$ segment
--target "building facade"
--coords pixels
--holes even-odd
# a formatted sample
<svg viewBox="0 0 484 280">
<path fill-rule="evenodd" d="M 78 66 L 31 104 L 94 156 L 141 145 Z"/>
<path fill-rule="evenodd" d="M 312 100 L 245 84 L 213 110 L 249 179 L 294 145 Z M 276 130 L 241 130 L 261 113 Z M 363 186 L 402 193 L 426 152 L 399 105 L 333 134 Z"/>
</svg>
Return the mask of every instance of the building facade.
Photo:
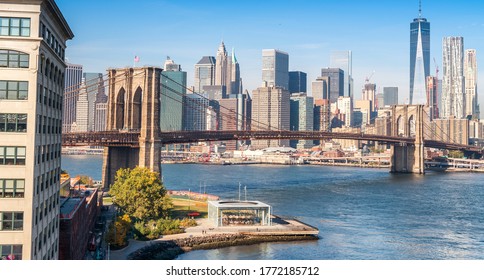
<svg viewBox="0 0 484 280">
<path fill-rule="evenodd" d="M 313 112 L 314 118 L 314 122 L 313 127 L 315 131 L 319 131 L 330 132 L 331 130 L 331 119 L 330 104 L 328 99 L 314 99 L 314 114 Z M 319 145 L 319 141 L 315 141 L 317 145 L 318 143 Z"/>
<path fill-rule="evenodd" d="M 269 87 L 280 87 L 287 90 L 289 89 L 289 57 L 288 53 L 273 49 L 263 49 L 262 52 L 262 81 Z"/>
<path fill-rule="evenodd" d="M 290 130 L 290 95 L 288 91 L 281 87 L 260 87 L 252 92 L 252 117 L 251 130 Z M 289 140 L 253 140 L 251 146 L 256 149 L 262 149 L 270 147 L 289 147 Z"/>
<path fill-rule="evenodd" d="M 459 119 L 466 117 L 465 100 L 465 88 L 464 65 L 464 42 L 463 37 L 443 37 L 443 80 L 442 105 L 441 118 L 447 118 L 453 116 Z"/>
<path fill-rule="evenodd" d="M 59 202 L 61 163 L 62 105 L 66 67 L 65 56 L 66 41 L 73 38 L 73 34 L 59 9 L 53 0 L 14 1 L 2 0 L 0 4 L 0 35 L 2 59 L 0 66 L 0 116 L 7 120 L 6 127 L 0 124 L 0 258 L 13 259 L 59 259 Z"/>
<path fill-rule="evenodd" d="M 63 121 L 62 131 L 65 133 L 71 132 L 71 128 L 72 124 L 76 121 L 77 101 L 80 93 L 80 88 L 82 80 L 83 66 L 81 65 L 67 63 L 67 67 L 65 73 L 65 89 L 63 101 L 63 114 L 62 123 Z"/>
<path fill-rule="evenodd" d="M 397 105 L 398 103 L 398 87 L 383 87 L 383 98 L 384 104 L 383 102 L 383 107 L 386 106 Z"/>
<path fill-rule="evenodd" d="M 419 11 L 419 17 L 414 19 L 412 23 L 410 23 L 410 87 L 409 104 L 425 104 L 426 100 L 426 77 L 430 75 L 430 23 L 426 19 L 421 17 L 421 8 Z"/>
<path fill-rule="evenodd" d="M 330 58 L 330 68 L 338 68 L 343 70 L 344 74 L 344 96 L 353 98 L 354 89 L 353 88 L 354 81 L 352 75 L 352 51 L 332 51 Z"/>
<path fill-rule="evenodd" d="M 291 95 L 290 100 L 290 126 L 292 131 L 313 131 L 314 119 L 314 99 L 305 93 Z M 314 144 L 312 140 L 291 140 L 290 143 L 291 147 L 301 149 L 306 149 L 311 148 Z"/>
<path fill-rule="evenodd" d="M 96 119 L 96 104 L 101 103 L 99 102 L 107 103 L 107 97 L 105 93 L 105 88 L 104 81 L 102 73 L 83 73 L 83 76 L 87 90 L 89 112 L 88 123 L 88 131 L 95 131 Z"/>
<path fill-rule="evenodd" d="M 376 90 L 376 84 L 370 83 L 367 81 L 364 86 L 362 90 L 362 100 L 367 100 L 371 102 L 372 110 L 373 111 L 375 111 L 377 107 Z"/>
<path fill-rule="evenodd" d="M 480 117 L 477 89 L 477 83 L 478 71 L 477 64 L 476 49 L 468 49 L 465 51 L 464 64 L 465 86 L 465 90 L 466 116 L 470 116 L 474 119 L 479 119 Z"/>
<path fill-rule="evenodd" d="M 209 101 L 204 94 L 187 94 L 184 96 L 183 117 L 184 115 L 183 124 L 183 130 L 194 131 L 201 131 L 207 129 L 207 115 L 209 111 Z"/>
<path fill-rule="evenodd" d="M 349 127 L 353 126 L 353 117 L 352 119 L 353 111 L 353 99 L 350 97 L 344 96 L 346 97 L 339 97 L 337 102 L 337 106 L 340 114 L 344 115 L 344 126 Z"/>
<path fill-rule="evenodd" d="M 71 132 L 89 132 L 89 121 L 91 113 L 89 103 L 89 96 L 86 85 L 84 79 L 80 88 L 76 108 L 76 118 L 75 122 L 71 126 Z"/>
<path fill-rule="evenodd" d="M 430 124 L 431 129 L 433 137 L 432 141 L 433 140 L 452 143 L 467 145 L 469 144 L 469 119 L 458 119 L 452 116 L 446 119 L 434 119 Z"/>
<path fill-rule="evenodd" d="M 337 101 L 337 100 L 340 96 L 344 96 L 344 72 L 342 69 L 338 68 L 323 68 L 321 71 L 321 77 L 323 78 L 328 77 L 329 79 L 329 96 L 328 98 L 332 104 L 333 103 Z"/>
<path fill-rule="evenodd" d="M 329 100 L 330 88 L 330 77 L 318 77 L 315 82 L 314 80 L 311 85 L 312 95 L 315 100 L 323 99 L 328 100 Z"/>
<path fill-rule="evenodd" d="M 186 95 L 187 79 L 187 72 L 182 71 L 181 67 L 168 57 L 164 65 L 166 70 L 161 72 L 161 85 L 160 108 L 160 127 L 161 131 L 178 131 L 182 130 L 183 119 L 183 96 Z"/>
<path fill-rule="evenodd" d="M 210 86 L 215 85 L 215 57 L 211 56 L 204 56 L 195 66 L 195 70 L 194 74 L 195 80 L 195 91 L 202 94 L 204 86 Z"/>
<path fill-rule="evenodd" d="M 426 106 L 429 107 L 429 114 L 430 120 L 437 119 L 439 118 L 439 108 L 438 101 L 439 97 L 438 92 L 438 81 L 437 77 L 432 76 L 428 76 L 427 79 L 427 99 Z"/>
<path fill-rule="evenodd" d="M 289 91 L 291 94 L 294 93 L 306 93 L 307 91 L 307 75 L 305 72 L 297 71 L 290 71 L 289 74 Z"/>
</svg>

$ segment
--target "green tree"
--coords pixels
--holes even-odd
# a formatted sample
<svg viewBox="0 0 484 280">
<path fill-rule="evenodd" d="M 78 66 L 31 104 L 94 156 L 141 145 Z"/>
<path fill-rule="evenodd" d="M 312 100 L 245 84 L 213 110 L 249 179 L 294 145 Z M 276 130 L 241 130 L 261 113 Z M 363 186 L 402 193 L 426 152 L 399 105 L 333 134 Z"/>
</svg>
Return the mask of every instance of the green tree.
<svg viewBox="0 0 484 280">
<path fill-rule="evenodd" d="M 80 178 L 79 183 L 85 185 L 89 186 L 92 185 L 92 178 L 88 177 L 90 176 L 84 175 L 80 175 Z"/>
<path fill-rule="evenodd" d="M 452 158 L 464 158 L 464 153 L 462 151 L 454 150 L 453 151 L 449 151 L 449 157 Z"/>
<path fill-rule="evenodd" d="M 169 207 L 171 207 L 171 203 L 165 198 L 166 194 L 166 190 L 162 184 L 158 173 L 152 171 L 147 168 L 141 167 L 137 167 L 133 169 L 121 169 L 117 171 L 115 181 L 111 188 L 109 193 L 113 196 L 113 203 L 119 207 L 126 214 L 139 220 L 146 221 L 152 219 L 156 219 L 167 216 Z"/>
<path fill-rule="evenodd" d="M 125 246 L 127 242 L 127 234 L 131 227 L 131 221 L 130 217 L 126 214 L 125 215 L 118 217 L 117 218 L 110 226 L 108 230 L 107 238 L 107 242 L 113 244 L 114 246 L 121 247 Z"/>
</svg>

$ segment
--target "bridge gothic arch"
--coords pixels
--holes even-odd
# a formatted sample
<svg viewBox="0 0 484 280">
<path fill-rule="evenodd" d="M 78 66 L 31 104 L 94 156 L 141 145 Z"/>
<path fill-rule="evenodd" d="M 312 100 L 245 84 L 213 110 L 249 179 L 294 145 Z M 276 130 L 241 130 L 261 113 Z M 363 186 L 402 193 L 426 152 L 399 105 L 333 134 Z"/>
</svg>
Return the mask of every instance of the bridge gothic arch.
<svg viewBox="0 0 484 280">
<path fill-rule="evenodd" d="M 394 105 L 392 108 L 392 136 L 411 138 L 416 139 L 413 145 L 403 143 L 392 146 L 391 171 L 397 173 L 415 173 L 424 174 L 424 141 L 423 137 L 424 117 L 424 105 Z"/>
<path fill-rule="evenodd" d="M 131 128 L 137 130 L 141 129 L 142 106 L 142 92 L 143 92 L 140 86 L 138 86 L 133 96 L 132 103 L 132 118 L 131 116 L 132 121 Z"/>
<path fill-rule="evenodd" d="M 125 94 L 126 92 L 123 86 L 121 88 L 117 94 L 115 100 L 116 100 L 114 109 L 114 113 L 113 111 L 115 120 L 114 128 L 117 130 L 121 130 L 125 128 L 125 122 L 124 124 L 125 116 Z"/>
<path fill-rule="evenodd" d="M 141 67 L 137 68 L 108 69 L 109 81 L 108 103 L 107 114 L 107 123 L 106 130 L 122 133 L 128 133 L 134 131 L 139 132 L 139 145 L 136 147 L 124 147 L 114 146 L 106 147 L 104 152 L 103 173 L 103 182 L 105 187 L 109 187 L 114 181 L 115 172 L 120 168 L 133 168 L 137 166 L 146 167 L 161 174 L 160 155 L 161 147 L 159 118 L 161 86 L 160 81 L 162 69 L 153 67 Z"/>
<path fill-rule="evenodd" d="M 412 138 L 415 138 L 416 134 L 416 127 L 415 118 L 413 114 L 409 117 L 408 124 L 408 136 Z"/>
</svg>

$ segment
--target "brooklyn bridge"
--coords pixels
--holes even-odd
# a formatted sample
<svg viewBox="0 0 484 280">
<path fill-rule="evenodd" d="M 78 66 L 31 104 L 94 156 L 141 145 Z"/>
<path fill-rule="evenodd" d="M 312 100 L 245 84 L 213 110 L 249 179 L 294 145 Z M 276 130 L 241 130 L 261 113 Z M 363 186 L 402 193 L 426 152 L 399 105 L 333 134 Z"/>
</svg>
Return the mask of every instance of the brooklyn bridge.
<svg viewBox="0 0 484 280">
<path fill-rule="evenodd" d="M 425 174 L 424 156 L 425 148 L 431 148 L 453 150 L 460 150 L 467 154 L 481 155 L 482 151 L 479 147 L 460 144 L 449 141 L 440 141 L 433 138 L 435 128 L 431 127 L 423 105 L 392 105 L 392 113 L 388 125 L 390 132 L 385 135 L 380 135 L 373 133 L 354 133 L 319 131 L 304 131 L 274 130 L 266 125 L 253 123 L 250 130 L 176 131 L 160 131 L 160 98 L 162 86 L 160 80 L 162 73 L 162 69 L 154 67 L 110 69 L 108 73 L 109 86 L 106 131 L 100 132 L 67 133 L 62 136 L 63 146 L 104 146 L 103 179 L 104 186 L 108 187 L 114 180 L 115 172 L 120 168 L 143 166 L 161 174 L 161 159 L 160 154 L 162 146 L 168 144 L 190 143 L 210 141 L 249 140 L 270 140 L 277 139 L 310 140 L 345 139 L 371 141 L 391 145 L 391 172 Z M 227 115 L 222 118 L 235 118 Z"/>
</svg>

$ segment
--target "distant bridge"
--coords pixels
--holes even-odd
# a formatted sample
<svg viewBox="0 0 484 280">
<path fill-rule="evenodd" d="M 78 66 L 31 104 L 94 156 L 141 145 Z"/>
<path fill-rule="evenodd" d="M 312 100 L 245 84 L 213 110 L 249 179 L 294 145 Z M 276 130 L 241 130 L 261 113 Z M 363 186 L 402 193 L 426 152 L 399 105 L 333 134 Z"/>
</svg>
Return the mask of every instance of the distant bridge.
<svg viewBox="0 0 484 280">
<path fill-rule="evenodd" d="M 184 131 L 160 132 L 158 140 L 163 144 L 173 144 L 218 141 L 243 140 L 273 140 L 277 139 L 298 140 L 344 139 L 351 140 L 377 141 L 381 143 L 396 145 L 414 145 L 416 139 L 411 137 L 389 136 L 360 133 L 346 133 L 334 132 L 312 131 L 276 131 L 272 130 L 266 131 Z M 101 132 L 77 133 L 67 133 L 62 135 L 62 142 L 63 146 L 96 146 L 119 147 L 130 147 L 135 148 L 139 147 L 139 143 L 140 132 L 132 131 L 105 131 Z M 482 151 L 479 147 L 424 139 L 424 147 L 443 149 L 467 151 L 468 152 L 481 153 Z"/>
<path fill-rule="evenodd" d="M 238 131 L 184 131 L 162 132 L 160 128 L 160 113 L 161 77 L 162 69 L 153 67 L 109 69 L 109 83 L 106 132 L 70 133 L 62 135 L 63 146 L 76 146 L 80 145 L 103 146 L 107 147 L 104 153 L 103 168 L 103 182 L 105 187 L 109 187 L 114 180 L 117 169 L 137 166 L 148 167 L 153 171 L 161 173 L 161 147 L 166 144 L 188 143 L 208 141 L 253 140 L 290 139 L 306 140 L 339 139 L 376 141 L 391 144 L 391 172 L 404 173 L 417 173 L 421 174 L 425 173 L 424 156 L 424 147 L 458 150 L 475 153 L 482 153 L 478 147 L 423 139 L 425 132 L 432 134 L 432 131 L 425 131 L 424 105 L 398 105 L 392 106 L 391 119 L 387 125 L 387 135 L 380 135 L 360 133 L 339 133 L 319 131 L 282 131 L 266 130 Z"/>
</svg>

